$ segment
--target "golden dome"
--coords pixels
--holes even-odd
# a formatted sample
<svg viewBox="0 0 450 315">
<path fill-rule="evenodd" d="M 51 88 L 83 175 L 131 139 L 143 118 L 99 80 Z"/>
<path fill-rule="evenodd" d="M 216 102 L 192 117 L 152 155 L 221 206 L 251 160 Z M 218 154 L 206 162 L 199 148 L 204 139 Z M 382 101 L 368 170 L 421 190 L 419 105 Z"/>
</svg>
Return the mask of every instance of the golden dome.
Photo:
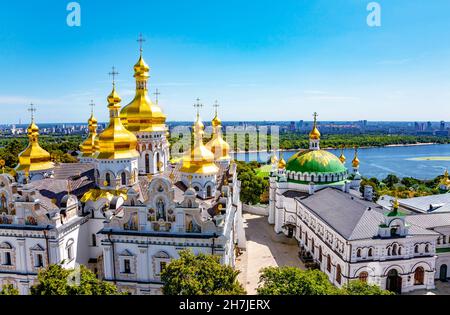
<svg viewBox="0 0 450 315">
<path fill-rule="evenodd" d="M 80 146 L 80 149 L 82 153 L 81 157 L 91 157 L 97 150 L 97 146 L 96 139 L 98 143 L 97 133 L 97 120 L 94 116 L 92 112 L 91 115 L 89 119 L 88 120 L 88 126 L 89 134 L 86 139 L 82 143 Z"/>
<path fill-rule="evenodd" d="M 355 155 L 352 161 L 352 166 L 355 168 L 359 167 L 360 161 L 357 154 L 357 148 L 355 148 Z"/>
<path fill-rule="evenodd" d="M 142 54 L 134 67 L 134 75 L 136 82 L 136 90 L 134 99 L 129 104 L 122 108 L 120 114 L 120 118 L 123 124 L 129 131 L 138 132 L 164 131 L 167 129 L 165 123 L 166 121 L 166 117 L 157 103 L 155 104 L 149 99 L 147 85 L 150 67 L 145 62 L 142 56 Z"/>
<path fill-rule="evenodd" d="M 40 146 L 38 140 L 39 134 L 39 130 L 38 126 L 34 122 L 33 118 L 30 124 L 27 129 L 29 141 L 28 145 L 19 155 L 19 162 L 14 171 L 24 171 L 25 173 L 29 172 L 47 170 L 54 168 L 54 164 L 51 160 L 50 154 Z"/>
<path fill-rule="evenodd" d="M 271 164 L 273 165 L 278 163 L 278 158 L 275 152 L 275 150 L 274 150 L 270 160 Z"/>
<path fill-rule="evenodd" d="M 286 162 L 283 157 L 279 160 L 278 164 L 278 168 L 280 169 L 282 169 L 286 168 Z"/>
<path fill-rule="evenodd" d="M 98 136 L 98 152 L 95 158 L 102 159 L 120 159 L 137 157 L 140 155 L 136 150 L 137 140 L 135 135 L 123 126 L 119 117 L 120 102 L 121 100 L 113 85 L 113 89 L 108 98 L 108 107 L 110 114 L 110 119 L 109 124 Z M 94 146 L 95 144 L 95 136 L 94 138 Z"/>
<path fill-rule="evenodd" d="M 317 113 L 314 113 L 314 119 L 313 128 L 311 132 L 309 134 L 309 138 L 312 140 L 319 140 L 321 136 L 321 135 L 317 127 Z"/>
<path fill-rule="evenodd" d="M 218 118 L 217 111 L 216 114 L 212 121 L 212 126 L 215 127 L 221 126 L 221 120 Z"/>
<path fill-rule="evenodd" d="M 346 158 L 343 152 L 343 147 L 341 150 L 341 156 L 340 154 L 339 159 L 342 163 L 343 164 L 345 164 L 346 160 Z"/>
<path fill-rule="evenodd" d="M 204 126 L 200 119 L 199 114 L 197 114 L 197 119 L 193 126 L 194 138 L 194 143 L 193 147 L 189 153 L 183 158 L 182 166 L 180 171 L 184 173 L 207 174 L 213 174 L 218 172 L 218 168 L 214 162 L 214 155 L 203 143 Z"/>
<path fill-rule="evenodd" d="M 206 148 L 211 151 L 214 155 L 216 160 L 227 160 L 231 159 L 229 154 L 230 148 L 229 144 L 223 139 L 221 131 L 221 121 L 218 117 L 217 110 L 215 116 L 212 121 L 213 130 L 212 139 L 206 144 Z"/>
</svg>

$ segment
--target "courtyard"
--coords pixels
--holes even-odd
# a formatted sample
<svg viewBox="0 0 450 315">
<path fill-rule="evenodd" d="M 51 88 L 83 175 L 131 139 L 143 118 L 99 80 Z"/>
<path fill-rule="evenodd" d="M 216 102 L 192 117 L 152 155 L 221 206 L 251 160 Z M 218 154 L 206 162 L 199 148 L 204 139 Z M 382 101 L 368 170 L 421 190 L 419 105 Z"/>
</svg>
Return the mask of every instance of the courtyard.
<svg viewBox="0 0 450 315">
<path fill-rule="evenodd" d="M 240 273 L 238 279 L 242 283 L 248 294 L 256 294 L 256 290 L 258 286 L 259 278 L 259 272 L 262 268 L 272 266 L 295 266 L 304 269 L 306 269 L 298 257 L 299 248 L 296 240 L 287 238 L 283 235 L 278 235 L 274 232 L 273 227 L 266 222 L 268 217 L 244 213 L 244 226 L 247 239 L 247 249 L 237 259 L 236 266 Z"/>
</svg>

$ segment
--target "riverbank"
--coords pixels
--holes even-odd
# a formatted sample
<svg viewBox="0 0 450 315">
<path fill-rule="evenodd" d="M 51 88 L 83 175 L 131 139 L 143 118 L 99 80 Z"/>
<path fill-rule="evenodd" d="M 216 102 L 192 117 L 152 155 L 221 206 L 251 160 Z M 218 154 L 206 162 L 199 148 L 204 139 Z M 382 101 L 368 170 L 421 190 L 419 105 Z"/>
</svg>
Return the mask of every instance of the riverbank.
<svg viewBox="0 0 450 315">
<path fill-rule="evenodd" d="M 395 144 L 376 146 L 362 146 L 357 148 L 360 149 L 382 148 L 392 147 L 408 147 L 417 146 L 438 145 L 446 145 L 432 142 L 427 142 L 429 143 L 422 143 L 400 144 Z M 273 151 L 261 150 L 251 150 L 247 151 L 243 150 L 240 150 L 236 151 L 230 151 L 230 154 L 234 154 L 253 153 L 268 153 Z M 296 152 L 303 149 L 300 148 L 296 149 L 280 149 L 276 151 L 278 152 Z M 337 150 L 342 149 L 339 147 L 326 147 L 321 149 L 330 150 Z M 345 149 L 350 149 L 353 147 L 345 147 Z"/>
</svg>

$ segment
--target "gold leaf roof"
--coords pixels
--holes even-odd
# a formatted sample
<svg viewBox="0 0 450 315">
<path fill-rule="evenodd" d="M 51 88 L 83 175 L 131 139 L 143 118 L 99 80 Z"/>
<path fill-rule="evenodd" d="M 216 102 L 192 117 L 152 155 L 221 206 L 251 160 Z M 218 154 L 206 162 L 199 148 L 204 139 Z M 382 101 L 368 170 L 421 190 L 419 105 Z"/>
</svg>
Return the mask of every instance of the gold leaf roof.
<svg viewBox="0 0 450 315">
<path fill-rule="evenodd" d="M 129 131 L 123 126 L 119 117 L 120 102 L 121 100 L 113 85 L 113 90 L 107 99 L 108 101 L 108 108 L 110 112 L 110 118 L 109 125 L 98 135 L 98 152 L 95 158 L 102 159 L 121 159 L 138 157 L 139 153 L 136 151 L 137 141 L 136 137 L 133 133 Z M 94 138 L 94 145 L 95 143 L 95 136 Z"/>
<path fill-rule="evenodd" d="M 22 171 L 27 172 L 47 170 L 54 168 L 54 164 L 51 160 L 50 154 L 40 146 L 38 140 L 39 134 L 39 130 L 38 126 L 34 122 L 33 118 L 27 130 L 29 141 L 28 145 L 19 155 L 19 162 L 15 169 L 17 171 Z"/>
<path fill-rule="evenodd" d="M 145 63 L 142 54 L 134 67 L 134 75 L 136 82 L 136 90 L 134 99 L 120 111 L 120 117 L 123 124 L 129 131 L 136 132 L 141 132 L 164 131 L 167 129 L 165 123 L 166 121 L 166 117 L 159 106 L 151 101 L 149 97 L 147 84 L 149 76 L 149 66 Z"/>
</svg>

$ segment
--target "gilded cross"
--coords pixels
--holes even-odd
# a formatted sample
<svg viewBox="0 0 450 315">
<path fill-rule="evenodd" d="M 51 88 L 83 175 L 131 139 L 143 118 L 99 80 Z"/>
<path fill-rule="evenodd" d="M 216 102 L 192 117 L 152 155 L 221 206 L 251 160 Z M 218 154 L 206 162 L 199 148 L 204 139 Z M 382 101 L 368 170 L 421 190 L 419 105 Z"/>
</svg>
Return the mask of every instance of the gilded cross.
<svg viewBox="0 0 450 315">
<path fill-rule="evenodd" d="M 314 115 L 314 124 L 316 124 L 318 115 L 317 112 L 314 112 L 313 117 Z"/>
<path fill-rule="evenodd" d="M 93 101 L 94 100 L 91 100 L 89 105 L 91 108 L 91 113 L 92 115 L 94 110 L 95 104 Z"/>
<path fill-rule="evenodd" d="M 28 111 L 31 113 L 31 120 L 34 121 L 34 113 L 36 112 L 36 108 L 34 104 L 32 103 L 30 103 Z"/>
<path fill-rule="evenodd" d="M 140 50 L 141 55 L 142 55 L 143 49 L 143 44 L 146 40 L 143 37 L 142 33 L 140 33 L 139 35 L 139 39 L 138 37 L 137 42 L 139 42 Z"/>
<path fill-rule="evenodd" d="M 217 116 L 218 108 L 220 105 L 219 105 L 217 100 L 216 100 L 213 106 L 215 109 L 215 113 Z"/>
<path fill-rule="evenodd" d="M 157 87 L 155 93 L 152 93 L 156 96 L 155 97 L 156 104 L 158 104 L 159 99 L 159 95 L 161 94 L 158 89 Z"/>
<path fill-rule="evenodd" d="M 119 73 L 117 72 L 115 67 L 113 65 L 112 70 L 113 71 L 108 73 L 111 77 L 112 75 L 113 85 L 114 87 L 115 85 L 115 78 Z"/>
<path fill-rule="evenodd" d="M 198 98 L 196 99 L 197 103 L 193 105 L 197 110 L 197 116 L 199 116 L 199 111 L 201 107 L 202 107 L 204 106 L 200 103 L 200 99 Z"/>
</svg>

